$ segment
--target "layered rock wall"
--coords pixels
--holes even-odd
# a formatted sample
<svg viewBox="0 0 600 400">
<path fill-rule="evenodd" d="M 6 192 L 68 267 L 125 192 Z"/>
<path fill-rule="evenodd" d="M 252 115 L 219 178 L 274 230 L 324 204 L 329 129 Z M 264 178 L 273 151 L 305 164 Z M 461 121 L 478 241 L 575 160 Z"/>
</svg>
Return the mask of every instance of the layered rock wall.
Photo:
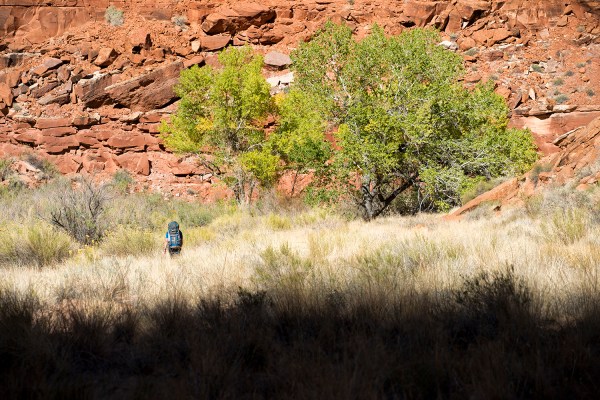
<svg viewBox="0 0 600 400">
<path fill-rule="evenodd" d="M 442 0 L 434 1 L 412 0 L 395 1 L 373 0 L 357 0 L 351 4 L 346 0 L 311 0 L 307 1 L 293 0 L 283 2 L 274 0 L 259 0 L 249 2 L 218 0 L 188 1 L 164 0 L 0 0 L 0 37 L 13 37 L 12 42 L 39 43 L 50 37 L 62 34 L 69 29 L 89 22 L 102 20 L 105 11 L 109 5 L 152 19 L 167 20 L 176 15 L 185 15 L 189 22 L 205 23 L 207 33 L 220 33 L 227 31 L 234 34 L 236 30 L 244 30 L 252 25 L 259 26 L 246 18 L 253 7 L 266 7 L 276 13 L 280 23 L 279 29 L 284 34 L 299 33 L 303 30 L 293 21 L 309 22 L 318 20 L 324 17 L 353 23 L 378 22 L 393 30 L 402 26 L 423 26 L 430 24 L 449 32 L 457 32 L 488 13 L 495 12 L 503 14 L 507 28 L 523 27 L 537 29 L 546 26 L 549 20 L 563 14 L 565 10 L 565 0 Z M 569 3 L 574 13 L 583 18 L 585 13 L 594 13 L 600 9 L 600 1 L 574 0 Z M 241 17 L 237 23 L 232 16 Z M 224 26 L 233 21 L 232 26 Z"/>
<path fill-rule="evenodd" d="M 254 1 L 102 0 L 0 0 L 0 158 L 31 153 L 55 163 L 60 171 L 67 174 L 83 172 L 109 176 L 122 167 L 133 173 L 141 186 L 160 191 L 164 188 L 181 195 L 193 193 L 205 200 L 225 195 L 218 182 L 197 160 L 179 157 L 166 151 L 158 134 L 160 122 L 175 110 L 177 98 L 173 90 L 180 71 L 193 65 L 219 65 L 215 52 L 228 45 L 252 45 L 258 52 L 267 53 L 265 75 L 275 91 L 293 82 L 293 75 L 287 68 L 292 61 L 286 54 L 313 35 L 327 20 L 347 23 L 359 38 L 369 33 L 374 22 L 391 35 L 414 26 L 433 26 L 445 33 L 443 45 L 462 54 L 465 61 L 465 86 L 471 87 L 482 81 L 493 80 L 498 93 L 505 97 L 513 114 L 513 125 L 532 129 L 541 150 L 546 153 L 559 152 L 559 147 L 554 142 L 558 136 L 600 115 L 600 81 L 600 25 L 597 19 L 600 1 L 566 0 L 399 0 L 395 1 L 373 0 L 258 0 Z M 104 21 L 104 13 L 109 4 L 125 11 L 125 24 L 112 27 Z"/>
</svg>

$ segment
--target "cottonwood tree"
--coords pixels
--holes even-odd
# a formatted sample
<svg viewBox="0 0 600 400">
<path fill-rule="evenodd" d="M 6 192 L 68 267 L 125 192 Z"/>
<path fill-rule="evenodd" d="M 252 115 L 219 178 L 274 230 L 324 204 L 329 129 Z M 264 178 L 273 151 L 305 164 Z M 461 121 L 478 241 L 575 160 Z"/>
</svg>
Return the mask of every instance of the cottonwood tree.
<svg viewBox="0 0 600 400">
<path fill-rule="evenodd" d="M 322 30 L 292 53 L 296 89 L 316 102 L 326 123 L 321 124 L 321 128 L 329 124 L 338 126 L 333 167 L 327 172 L 339 184 L 343 183 L 356 200 L 367 221 L 381 215 L 400 194 L 410 189 L 416 191 L 437 209 L 444 209 L 460 203 L 460 193 L 481 180 L 525 171 L 535 160 L 536 154 L 530 133 L 507 128 L 508 110 L 503 99 L 494 93 L 490 85 L 482 85 L 471 91 L 464 88 L 459 80 L 463 72 L 461 57 L 437 45 L 440 39 L 436 31 L 420 29 L 409 30 L 396 37 L 386 37 L 381 28 L 374 26 L 371 34 L 360 42 L 354 41 L 349 27 L 327 23 Z"/>
<path fill-rule="evenodd" d="M 239 203 L 248 203 L 257 184 L 267 185 L 275 181 L 279 157 L 271 153 L 266 144 L 263 122 L 273 108 L 269 85 L 261 74 L 263 59 L 248 47 L 238 48 L 231 47 L 220 53 L 219 60 L 223 69 L 215 69 L 209 66 L 197 67 L 182 71 L 179 82 L 174 89 L 181 99 L 177 112 L 173 115 L 169 123 L 163 123 L 161 129 L 166 146 L 178 152 L 204 154 L 203 161 L 214 173 L 222 177 L 224 182 L 232 188 Z"/>
<path fill-rule="evenodd" d="M 300 173 L 314 172 L 321 173 L 327 160 L 331 159 L 332 151 L 331 144 L 325 140 L 324 134 L 328 128 L 328 123 L 325 117 L 327 112 L 319 98 L 312 97 L 308 94 L 293 88 L 288 94 L 278 97 L 276 102 L 279 116 L 278 128 L 269 138 L 269 145 L 273 154 L 277 154 L 284 163 L 286 168 L 294 172 L 294 178 L 290 194 L 294 195 L 296 179 Z"/>
</svg>

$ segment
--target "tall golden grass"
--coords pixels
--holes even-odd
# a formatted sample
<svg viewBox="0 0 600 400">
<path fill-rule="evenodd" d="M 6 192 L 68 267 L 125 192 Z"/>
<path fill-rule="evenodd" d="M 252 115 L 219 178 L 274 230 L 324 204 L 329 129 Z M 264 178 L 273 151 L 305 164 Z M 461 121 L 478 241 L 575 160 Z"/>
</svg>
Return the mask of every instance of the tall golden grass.
<svg viewBox="0 0 600 400">
<path fill-rule="evenodd" d="M 333 212 L 317 209 L 294 212 L 227 211 L 189 228 L 182 224 L 186 243 L 181 256 L 172 258 L 161 254 L 162 230 L 147 223 L 140 227 L 119 225 L 100 245 L 74 248 L 70 257 L 53 265 L 5 261 L 0 276 L 0 394 L 5 398 L 43 397 L 68 398 L 526 398 L 594 397 L 597 393 L 600 316 L 600 225 L 595 215 L 595 194 L 590 192 L 587 203 L 547 198 L 535 199 L 527 207 L 498 214 L 490 212 L 450 223 L 437 214 L 382 218 L 369 223 L 342 218 Z"/>
</svg>

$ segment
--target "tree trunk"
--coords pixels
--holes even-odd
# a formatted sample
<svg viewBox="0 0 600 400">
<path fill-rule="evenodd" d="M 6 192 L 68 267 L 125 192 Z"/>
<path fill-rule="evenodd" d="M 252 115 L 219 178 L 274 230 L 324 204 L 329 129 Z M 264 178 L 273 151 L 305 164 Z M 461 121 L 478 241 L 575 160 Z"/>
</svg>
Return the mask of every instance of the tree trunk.
<svg viewBox="0 0 600 400">
<path fill-rule="evenodd" d="M 366 221 L 370 221 L 378 217 L 386 210 L 396 197 L 413 185 L 412 180 L 408 180 L 396 188 L 388 195 L 384 197 L 384 196 L 378 193 L 378 188 L 371 188 L 369 184 L 365 182 L 361 186 L 362 199 L 361 200 L 360 205 L 363 209 L 364 218 Z"/>
</svg>

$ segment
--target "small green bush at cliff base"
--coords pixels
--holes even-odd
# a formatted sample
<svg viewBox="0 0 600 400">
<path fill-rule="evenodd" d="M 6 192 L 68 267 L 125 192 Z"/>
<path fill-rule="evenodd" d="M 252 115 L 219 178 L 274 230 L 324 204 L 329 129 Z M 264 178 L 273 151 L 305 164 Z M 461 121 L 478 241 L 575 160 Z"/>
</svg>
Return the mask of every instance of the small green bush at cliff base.
<svg viewBox="0 0 600 400">
<path fill-rule="evenodd" d="M 121 169 L 116 172 L 113 177 L 111 184 L 118 192 L 122 193 L 126 193 L 129 189 L 135 182 L 135 181 L 131 175 L 127 170 Z"/>
<path fill-rule="evenodd" d="M 187 22 L 187 17 L 182 15 L 176 15 L 171 19 L 174 24 L 175 25 L 179 27 L 183 30 L 187 30 L 188 28 Z"/>
<path fill-rule="evenodd" d="M 113 26 L 119 26 L 123 25 L 124 21 L 124 12 L 116 7 L 112 5 L 110 5 L 106 10 L 104 15 L 106 22 Z"/>
<path fill-rule="evenodd" d="M 569 99 L 569 97 L 567 95 L 563 94 L 559 94 L 555 99 L 555 100 L 557 104 L 561 104 L 566 103 Z"/>
<path fill-rule="evenodd" d="M 531 67 L 532 71 L 537 72 L 539 73 L 543 71 L 543 68 L 538 64 L 532 64 Z"/>
</svg>

